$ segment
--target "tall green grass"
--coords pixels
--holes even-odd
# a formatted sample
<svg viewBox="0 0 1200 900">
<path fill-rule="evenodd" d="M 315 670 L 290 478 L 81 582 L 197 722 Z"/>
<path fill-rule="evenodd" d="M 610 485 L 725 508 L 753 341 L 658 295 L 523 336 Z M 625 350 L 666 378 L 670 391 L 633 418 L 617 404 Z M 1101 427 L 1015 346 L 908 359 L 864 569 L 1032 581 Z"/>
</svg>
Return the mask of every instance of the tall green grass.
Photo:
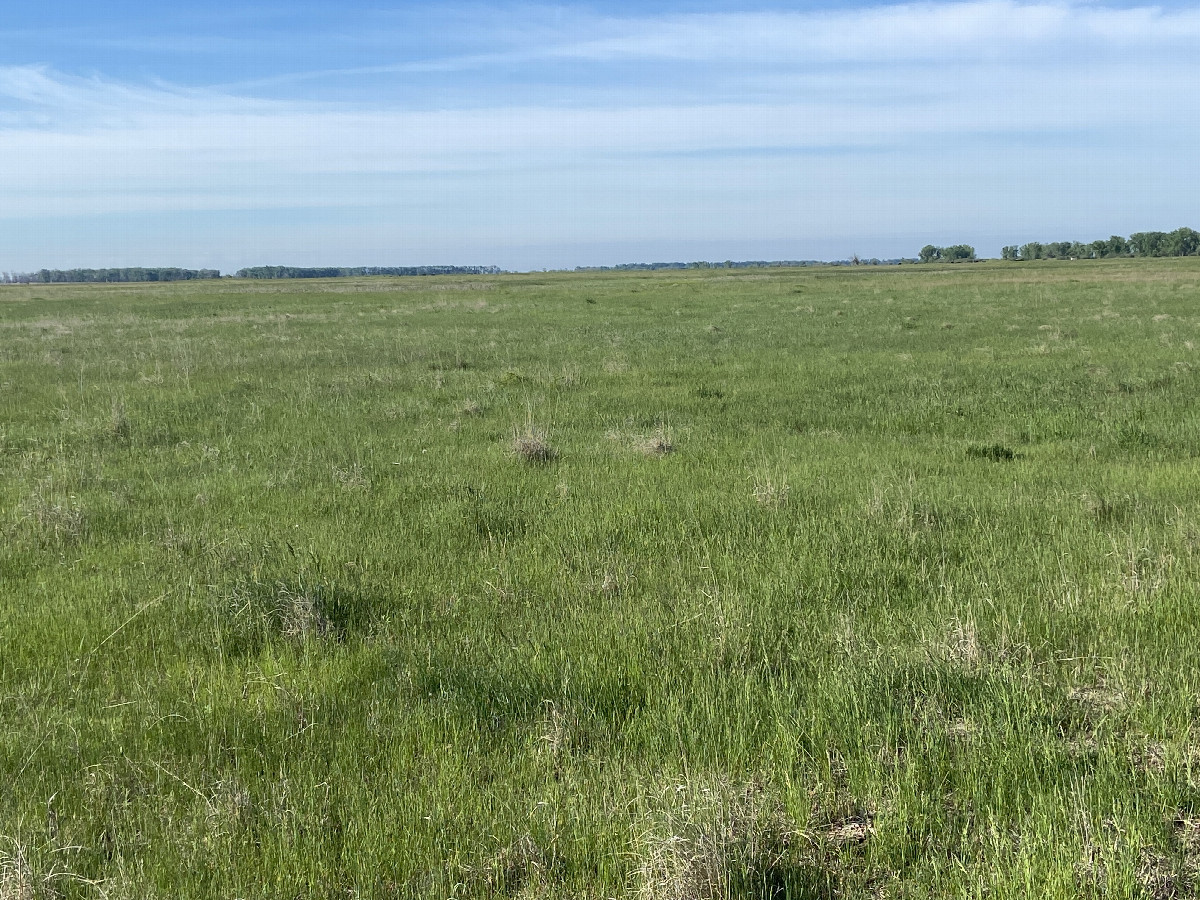
<svg viewBox="0 0 1200 900">
<path fill-rule="evenodd" d="M 1187 896 L 1200 880 L 1200 520 L 1200 353 L 1200 266 L 1190 259 L 851 270 L 770 270 L 117 286 L 9 286 L 0 295 L 0 897 L 551 897 L 556 898 Z"/>
</svg>

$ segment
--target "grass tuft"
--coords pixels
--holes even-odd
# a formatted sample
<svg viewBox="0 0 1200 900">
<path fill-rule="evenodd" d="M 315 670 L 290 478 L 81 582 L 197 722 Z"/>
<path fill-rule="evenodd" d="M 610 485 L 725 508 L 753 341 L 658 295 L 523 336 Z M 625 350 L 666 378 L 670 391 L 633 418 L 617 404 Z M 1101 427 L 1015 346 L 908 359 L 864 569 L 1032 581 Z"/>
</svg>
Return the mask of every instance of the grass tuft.
<svg viewBox="0 0 1200 900">
<path fill-rule="evenodd" d="M 548 866 L 546 855 L 529 833 L 524 833 L 499 851 L 483 865 L 483 882 L 490 896 L 527 897 L 531 899 L 542 895 Z"/>
<path fill-rule="evenodd" d="M 752 493 L 756 501 L 762 506 L 772 508 L 780 508 L 788 504 L 790 496 L 790 488 L 787 475 L 774 477 L 770 476 L 760 476 L 755 478 Z"/>
<path fill-rule="evenodd" d="M 664 456 L 675 452 L 676 448 L 671 432 L 667 427 L 660 425 L 653 433 L 643 438 L 639 444 L 639 448 L 643 454 L 650 456 Z"/>
<path fill-rule="evenodd" d="M 512 450 L 517 457 L 527 463 L 534 464 L 548 464 L 558 458 L 558 452 L 550 445 L 548 432 L 543 428 L 534 424 L 531 420 L 527 420 L 524 426 L 515 426 L 513 430 L 512 445 Z"/>
<path fill-rule="evenodd" d="M 1097 493 L 1086 492 L 1081 495 L 1081 500 L 1087 513 L 1097 524 L 1104 525 L 1115 524 L 1126 521 L 1131 513 L 1132 503 L 1128 497 L 1112 497 Z"/>
<path fill-rule="evenodd" d="M 130 442 L 132 435 L 132 425 L 126 411 L 125 404 L 119 400 L 114 400 L 112 404 L 108 430 L 110 437 L 118 444 L 126 445 Z"/>
<path fill-rule="evenodd" d="M 88 529 L 88 516 L 79 499 L 73 494 L 58 498 L 50 497 L 37 490 L 22 505 L 23 518 L 33 531 L 38 542 L 45 546 L 62 546 L 75 544 L 82 540 Z"/>
<path fill-rule="evenodd" d="M 1001 444 L 997 443 L 990 445 L 972 445 L 967 448 L 967 455 L 972 458 L 981 459 L 997 462 L 1010 461 L 1016 458 L 1017 454 L 1014 450 Z"/>
<path fill-rule="evenodd" d="M 14 840 L 12 851 L 0 851 L 0 900 L 36 900 L 37 896 L 35 877 L 21 845 Z"/>
<path fill-rule="evenodd" d="M 684 782 L 664 790 L 649 826 L 641 836 L 637 895 L 640 900 L 722 900 L 751 895 L 751 886 L 785 881 L 790 847 L 796 831 L 778 798 L 756 783 L 736 785 L 721 779 L 705 782 Z"/>
<path fill-rule="evenodd" d="M 302 588 L 294 591 L 285 585 L 280 585 L 278 593 L 280 630 L 283 636 L 290 638 L 325 637 L 333 631 L 332 623 L 322 610 L 320 599 L 315 591 Z"/>
</svg>

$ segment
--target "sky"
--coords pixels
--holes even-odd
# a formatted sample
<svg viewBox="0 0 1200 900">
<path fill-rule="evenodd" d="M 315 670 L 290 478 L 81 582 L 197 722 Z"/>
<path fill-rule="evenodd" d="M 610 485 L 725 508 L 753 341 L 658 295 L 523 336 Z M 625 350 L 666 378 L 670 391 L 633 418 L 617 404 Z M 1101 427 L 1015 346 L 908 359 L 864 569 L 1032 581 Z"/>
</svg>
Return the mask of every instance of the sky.
<svg viewBox="0 0 1200 900">
<path fill-rule="evenodd" d="M 0 271 L 138 265 L 235 269 L 249 265 L 495 265 L 518 271 L 627 262 L 915 256 L 922 245 L 972 243 L 984 257 L 1029 240 L 1081 240 L 1200 224 L 1200 183 L 1193 160 L 1200 141 L 1200 2 L 1163 4 L 994 0 L 904 3 L 597 2 L 592 4 L 289 2 L 52 2 L 7 4 L 0 18 Z"/>
</svg>

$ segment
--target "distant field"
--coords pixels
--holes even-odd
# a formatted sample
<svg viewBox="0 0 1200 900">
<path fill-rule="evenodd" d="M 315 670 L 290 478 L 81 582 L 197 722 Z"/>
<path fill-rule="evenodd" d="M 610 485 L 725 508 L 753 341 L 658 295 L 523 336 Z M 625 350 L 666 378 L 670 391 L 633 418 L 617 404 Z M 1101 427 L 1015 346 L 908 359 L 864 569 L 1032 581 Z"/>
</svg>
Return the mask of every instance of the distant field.
<svg viewBox="0 0 1200 900">
<path fill-rule="evenodd" d="M 1200 259 L 825 269 L 0 287 L 0 898 L 569 898 L 1146 897 L 1191 896 L 1200 876 Z"/>
</svg>

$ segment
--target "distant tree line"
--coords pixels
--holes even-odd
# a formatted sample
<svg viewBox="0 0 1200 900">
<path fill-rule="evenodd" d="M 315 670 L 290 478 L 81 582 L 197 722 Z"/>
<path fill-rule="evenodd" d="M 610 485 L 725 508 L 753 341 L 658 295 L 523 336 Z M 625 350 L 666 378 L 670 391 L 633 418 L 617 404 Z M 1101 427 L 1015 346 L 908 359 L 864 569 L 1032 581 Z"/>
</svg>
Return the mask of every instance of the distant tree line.
<svg viewBox="0 0 1200 900">
<path fill-rule="evenodd" d="M 577 266 L 574 271 L 582 272 L 605 271 L 646 271 L 669 270 L 703 269 L 740 268 L 799 267 L 824 264 L 814 260 L 802 261 L 783 260 L 779 261 L 736 261 L 728 260 L 723 262 L 696 261 L 686 262 L 627 263 L 610 266 Z"/>
<path fill-rule="evenodd" d="M 52 270 L 44 269 L 31 273 L 0 273 L 0 282 L 9 284 L 84 283 L 167 282 L 220 278 L 219 270 L 204 269 L 198 270 L 175 268 L 154 268 L 132 267 L 126 268 Z"/>
<path fill-rule="evenodd" d="M 1071 259 L 1091 259 L 1133 257 L 1172 257 L 1200 255 L 1200 233 L 1190 228 L 1183 227 L 1170 232 L 1155 231 L 1134 233 L 1127 238 L 1115 235 L 1105 240 L 1097 240 L 1086 244 L 1076 241 L 1051 242 L 1047 243 L 1032 242 L 1019 246 L 1005 246 L 1002 251 L 1002 258 L 1006 260 Z"/>
<path fill-rule="evenodd" d="M 501 274 L 503 270 L 495 266 L 423 266 L 401 267 L 302 267 L 280 266 L 259 266 L 239 269 L 235 277 L 253 279 L 292 279 L 379 276 L 483 275 Z"/>
<path fill-rule="evenodd" d="M 972 262 L 977 260 L 975 248 L 965 244 L 946 247 L 939 247 L 932 245 L 927 245 L 920 250 L 918 259 L 923 263 L 938 262 Z"/>
<path fill-rule="evenodd" d="M 895 265 L 905 261 L 900 259 L 862 259 L 855 257 L 847 260 L 828 261 L 816 260 L 736 261 L 713 262 L 705 261 L 680 262 L 630 263 L 608 266 L 578 266 L 573 271 L 582 272 L 634 271 L 680 270 L 689 269 L 712 269 L 781 268 L 858 265 Z"/>
</svg>

